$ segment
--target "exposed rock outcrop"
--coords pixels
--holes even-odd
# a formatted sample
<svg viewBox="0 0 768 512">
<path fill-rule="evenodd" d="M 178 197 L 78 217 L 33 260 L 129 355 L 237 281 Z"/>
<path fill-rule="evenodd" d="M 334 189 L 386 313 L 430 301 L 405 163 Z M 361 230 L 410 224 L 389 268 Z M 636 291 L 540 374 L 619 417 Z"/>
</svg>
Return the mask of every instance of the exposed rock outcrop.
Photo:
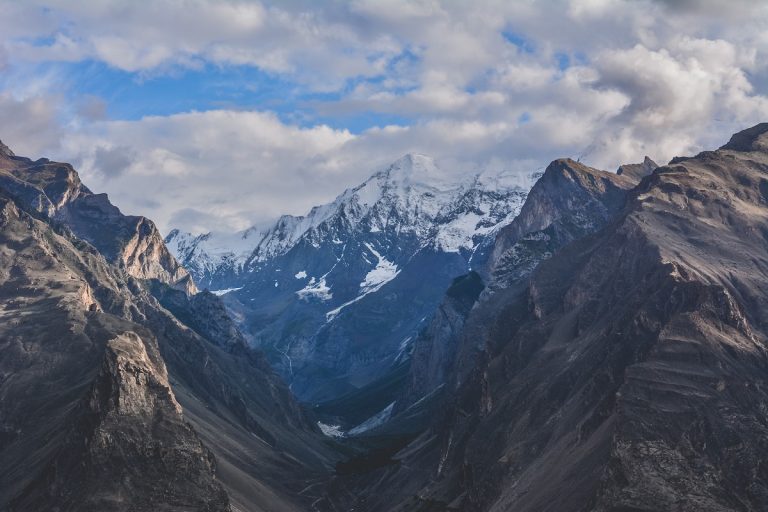
<svg viewBox="0 0 768 512">
<path fill-rule="evenodd" d="M 481 346 L 483 328 L 497 301 L 488 302 L 487 297 L 493 293 L 508 290 L 515 284 L 527 278 L 542 261 L 550 257 L 561 247 L 601 228 L 622 208 L 631 187 L 639 182 L 637 175 L 618 177 L 614 174 L 587 167 L 572 160 L 565 159 L 552 162 L 528 195 L 519 216 L 500 231 L 492 251 L 492 257 L 483 273 L 489 282 L 489 288 L 481 295 L 484 285 L 479 274 L 471 274 L 455 284 L 477 283 L 472 289 L 479 287 L 477 296 L 465 295 L 460 302 L 450 290 L 428 328 L 422 332 L 415 342 L 412 366 L 409 373 L 409 388 L 398 404 L 398 409 L 414 403 L 444 384 L 460 381 L 455 372 L 471 370 L 476 346 Z M 643 164 L 629 164 L 621 168 L 650 168 L 649 159 Z M 467 336 L 475 338 L 475 343 L 462 342 L 461 338 Z M 469 326 L 464 325 L 469 317 Z"/>
<path fill-rule="evenodd" d="M 655 169 L 659 167 L 653 160 L 646 156 L 643 162 L 638 164 L 625 164 L 620 166 L 617 170 L 616 174 L 626 176 L 631 178 L 638 182 L 643 178 L 652 174 Z"/>
<path fill-rule="evenodd" d="M 601 227 L 624 206 L 627 191 L 639 182 L 634 176 L 615 174 L 595 169 L 569 159 L 561 159 L 551 163 L 531 190 L 518 216 L 498 234 L 486 270 L 492 288 L 502 287 L 532 271 L 540 261 L 540 255 L 545 255 L 548 251 L 594 231 Z"/>
<path fill-rule="evenodd" d="M 472 368 L 457 373 L 456 389 L 444 415 L 435 418 L 432 428 L 390 457 L 396 462 L 358 479 L 367 490 L 367 510 L 558 511 L 759 511 L 768 508 L 768 474 L 764 470 L 767 433 L 768 369 L 768 203 L 765 192 L 768 181 L 768 124 L 738 134 L 720 150 L 677 159 L 646 176 L 628 195 L 624 205 L 608 211 L 601 229 L 561 247 L 527 277 L 488 295 L 483 322 L 466 322 L 460 351 L 475 350 Z"/>
<path fill-rule="evenodd" d="M 111 204 L 106 194 L 94 194 L 84 185 L 71 165 L 42 159 L 35 161 L 14 155 L 11 150 L 0 152 L 0 187 L 22 205 L 68 227 L 77 237 L 94 245 L 110 262 L 120 265 L 132 276 L 141 279 L 156 279 L 183 289 L 189 293 L 194 293 L 196 289 L 190 276 L 165 246 L 163 239 L 152 221 L 144 217 L 123 215 L 118 208 Z"/>
<path fill-rule="evenodd" d="M 207 293 L 198 299 L 156 279 L 135 279 L 124 264 L 108 253 L 109 244 L 83 241 L 65 222 L 47 214 L 0 184 L 0 356 L 0 510 L 121 511 L 215 511 L 268 509 L 282 511 L 305 510 L 320 491 L 313 485 L 326 477 L 333 455 L 317 428 L 266 364 L 263 356 L 247 347 L 217 298 Z M 73 174 L 44 167 L 37 179 L 28 165 L 18 174 L 59 212 L 78 202 L 79 186 Z M 163 299 L 166 294 L 176 297 L 175 308 Z M 125 218 L 116 214 L 117 229 Z M 97 215 L 96 222 L 106 222 L 106 216 Z"/>
</svg>

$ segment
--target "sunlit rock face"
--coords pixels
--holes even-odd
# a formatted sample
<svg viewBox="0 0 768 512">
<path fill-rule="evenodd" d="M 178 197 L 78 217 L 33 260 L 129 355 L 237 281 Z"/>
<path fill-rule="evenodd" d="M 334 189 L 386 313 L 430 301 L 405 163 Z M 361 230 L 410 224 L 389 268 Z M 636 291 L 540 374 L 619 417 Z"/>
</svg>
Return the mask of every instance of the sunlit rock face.
<svg viewBox="0 0 768 512">
<path fill-rule="evenodd" d="M 118 208 L 111 204 L 106 194 L 94 194 L 84 185 L 71 165 L 42 159 L 35 161 L 14 155 L 5 145 L 0 150 L 0 185 L 17 201 L 50 219 L 66 226 L 79 238 L 90 243 L 111 262 L 120 265 L 132 276 L 141 279 L 156 279 L 194 293 L 196 289 L 188 273 L 177 261 L 164 244 L 162 237 L 152 221 L 144 217 L 123 215 Z"/>
</svg>

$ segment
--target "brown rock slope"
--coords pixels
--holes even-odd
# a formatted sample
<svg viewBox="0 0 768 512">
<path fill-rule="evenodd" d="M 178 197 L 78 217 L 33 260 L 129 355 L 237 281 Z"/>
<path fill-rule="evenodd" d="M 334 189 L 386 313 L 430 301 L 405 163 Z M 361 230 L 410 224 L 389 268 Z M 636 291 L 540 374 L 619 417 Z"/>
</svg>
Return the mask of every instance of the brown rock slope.
<svg viewBox="0 0 768 512">
<path fill-rule="evenodd" d="M 361 506 L 376 510 L 390 510 L 405 497 L 418 495 L 425 480 L 429 480 L 438 467 L 447 467 L 441 460 L 439 435 L 451 414 L 445 412 L 448 405 L 454 402 L 464 383 L 477 371 L 477 364 L 486 358 L 484 348 L 490 333 L 487 326 L 508 313 L 504 310 L 511 301 L 515 301 L 527 284 L 531 271 L 565 245 L 605 227 L 623 208 L 630 191 L 639 181 L 636 176 L 621 176 L 589 167 L 569 159 L 560 159 L 551 163 L 529 193 L 520 215 L 498 235 L 489 268 L 481 271 L 490 285 L 485 286 L 479 274 L 473 273 L 456 280 L 427 327 L 416 340 L 405 390 L 395 406 L 396 416 L 390 422 L 368 434 L 375 447 L 382 443 L 377 438 L 399 440 L 403 434 L 418 435 L 393 461 L 403 460 L 403 465 L 388 464 L 385 468 L 352 479 L 343 476 L 338 483 L 340 488 L 362 485 L 366 490 L 361 498 L 349 500 L 349 496 L 332 487 L 329 494 L 335 506 Z M 622 167 L 643 168 L 646 164 L 635 164 Z M 418 505 L 406 499 L 406 508 Z"/>
<path fill-rule="evenodd" d="M 441 501 L 454 501 L 463 510 L 569 511 L 768 510 L 768 473 L 764 458 L 768 444 L 768 412 L 766 333 L 768 286 L 768 124 L 737 135 L 721 150 L 671 162 L 640 183 L 622 213 L 600 234 L 573 243 L 540 266 L 527 285 L 488 326 L 485 360 L 462 387 L 450 425 L 441 432 L 443 469 L 433 489 Z"/>
<path fill-rule="evenodd" d="M 118 208 L 111 204 L 106 194 L 94 194 L 84 185 L 70 164 L 54 162 L 44 158 L 35 161 L 17 156 L 4 145 L 0 149 L 0 186 L 12 197 L 26 208 L 36 211 L 52 221 L 64 224 L 78 237 L 92 244 L 111 262 L 123 267 L 131 276 L 142 279 L 157 279 L 193 293 L 195 288 L 187 272 L 176 260 L 166 247 L 160 234 L 153 222 L 145 217 L 123 215 Z"/>
<path fill-rule="evenodd" d="M 500 297 L 488 302 L 488 297 L 496 293 L 504 293 L 514 283 L 525 279 L 538 265 L 567 243 L 600 229 L 623 208 L 628 193 L 640 180 L 634 176 L 621 176 L 589 167 L 569 159 L 561 159 L 551 163 L 529 193 L 520 215 L 501 231 L 497 238 L 488 269 L 482 271 L 490 285 L 481 296 L 485 283 L 480 282 L 480 276 L 474 273 L 456 280 L 428 327 L 417 339 L 412 356 L 408 390 L 398 406 L 409 405 L 422 398 L 442 384 L 454 381 L 459 355 L 456 350 L 462 344 L 460 338 L 474 331 L 483 331 L 488 316 L 494 315 L 493 305 L 505 302 Z M 473 364 L 469 361 L 462 361 L 461 365 L 468 371 Z M 635 168 L 644 164 L 635 164 L 622 167 Z"/>
<path fill-rule="evenodd" d="M 102 307 L 127 306 L 120 298 L 124 284 L 119 274 L 92 250 L 81 252 L 72 241 L 54 233 L 48 225 L 29 216 L 6 198 L 0 198 L 0 316 L 0 407 L 1 429 L 0 508 L 9 510 L 128 510 L 131 505 L 136 510 L 228 510 L 227 495 L 214 477 L 212 456 L 185 422 L 170 387 L 155 338 L 131 322 L 103 312 Z"/>
<path fill-rule="evenodd" d="M 459 352 L 476 356 L 460 358 L 460 365 L 476 360 L 451 383 L 457 388 L 447 412 L 423 435 L 392 457 L 396 463 L 358 479 L 355 483 L 389 493 L 388 500 L 373 500 L 369 510 L 438 510 L 539 512 L 768 511 L 768 338 L 768 123 L 738 134 L 720 150 L 673 161 L 642 180 L 603 229 L 568 244 L 538 266 L 531 276 L 487 298 L 484 324 L 463 335 Z"/>
<path fill-rule="evenodd" d="M 325 478 L 331 454 L 322 437 L 260 355 L 247 347 L 217 298 L 207 293 L 191 296 L 158 280 L 139 280 L 130 275 L 130 267 L 110 259 L 37 206 L 56 195 L 6 173 L 0 185 L 0 458 L 0 510 L 131 511 L 306 510 L 314 500 L 319 482 Z M 79 179 L 68 171 L 59 185 L 64 190 Z M 102 217 L 94 224 L 108 225 Z"/>
</svg>

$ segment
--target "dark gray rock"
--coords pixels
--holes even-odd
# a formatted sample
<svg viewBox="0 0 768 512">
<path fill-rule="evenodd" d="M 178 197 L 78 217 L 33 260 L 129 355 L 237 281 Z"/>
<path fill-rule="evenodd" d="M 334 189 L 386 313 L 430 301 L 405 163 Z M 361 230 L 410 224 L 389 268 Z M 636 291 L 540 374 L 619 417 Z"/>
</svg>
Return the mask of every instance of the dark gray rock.
<svg viewBox="0 0 768 512">
<path fill-rule="evenodd" d="M 765 511 L 768 474 L 764 471 L 768 423 L 767 419 L 768 319 L 768 203 L 763 185 L 768 181 L 768 155 L 762 147 L 763 128 L 738 133 L 733 144 L 658 168 L 629 193 L 625 206 L 614 209 L 600 230 L 567 243 L 541 262 L 528 278 L 492 293 L 463 328 L 461 352 L 467 344 L 477 353 L 473 359 L 459 358 L 459 365 L 472 364 L 457 373 L 456 389 L 443 415 L 436 418 L 430 429 L 390 456 L 396 463 L 355 478 L 370 510 L 557 511 Z"/>
</svg>

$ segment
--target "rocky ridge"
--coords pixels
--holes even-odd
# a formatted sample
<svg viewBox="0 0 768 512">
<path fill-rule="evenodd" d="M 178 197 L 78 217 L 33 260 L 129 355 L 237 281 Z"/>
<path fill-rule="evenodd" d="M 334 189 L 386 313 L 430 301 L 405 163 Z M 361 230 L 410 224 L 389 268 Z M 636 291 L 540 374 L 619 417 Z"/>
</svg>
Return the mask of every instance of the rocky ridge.
<svg viewBox="0 0 768 512">
<path fill-rule="evenodd" d="M 490 295 L 503 292 L 527 277 L 538 265 L 568 243 L 601 229 L 622 208 L 629 190 L 638 183 L 643 174 L 638 172 L 630 178 L 588 167 L 569 159 L 561 159 L 551 163 L 529 193 L 519 215 L 508 225 L 500 230 L 487 265 L 477 273 L 466 276 L 455 282 L 426 330 L 421 333 L 416 341 L 406 394 L 399 400 L 397 409 L 401 410 L 426 396 L 447 381 L 456 380 L 459 367 L 471 368 L 472 364 L 467 360 L 460 362 L 460 358 L 470 356 L 458 352 L 461 342 L 460 337 L 475 324 L 479 330 L 487 319 Z M 641 167 L 646 164 L 628 164 L 621 168 Z M 646 167 L 644 171 L 647 176 L 654 168 Z M 469 318 L 469 326 L 464 326 Z"/>
<path fill-rule="evenodd" d="M 99 250 L 94 243 L 79 238 L 65 221 L 37 207 L 47 199 L 61 210 L 57 189 L 77 205 L 79 177 L 60 164 L 42 166 L 39 180 L 28 165 L 9 171 L 6 161 L 0 185 L 0 359 L 0 458 L 5 462 L 0 469 L 0 508 L 5 510 L 224 511 L 268 508 L 283 511 L 306 509 L 313 500 L 334 456 L 316 426 L 265 362 L 264 357 L 247 346 L 216 296 L 205 293 L 192 296 L 161 279 L 136 279 L 130 266 Z M 94 226 L 107 226 L 109 217 L 95 220 Z"/>
<path fill-rule="evenodd" d="M 118 208 L 111 204 L 106 194 L 94 194 L 84 185 L 70 164 L 54 162 L 44 158 L 34 161 L 24 157 L 18 157 L 6 148 L 0 155 L 0 185 L 15 201 L 53 221 L 65 225 L 79 238 L 92 244 L 111 262 L 122 266 L 134 277 L 141 279 L 156 279 L 184 289 L 193 294 L 197 290 L 187 271 L 181 266 L 163 243 L 163 239 L 153 222 L 145 217 L 123 215 Z"/>
<path fill-rule="evenodd" d="M 768 195 L 768 123 L 738 133 L 721 149 L 670 161 L 625 190 L 624 199 L 596 229 L 556 249 L 527 276 L 504 283 L 477 302 L 458 336 L 458 368 L 444 383 L 448 395 L 440 412 L 403 447 L 396 446 L 366 473 L 340 478 L 342 486 L 358 485 L 360 500 L 346 500 L 331 486 L 328 502 L 374 510 L 559 511 L 676 510 L 685 511 L 756 511 L 766 509 L 768 481 L 763 458 L 767 430 L 765 380 L 768 357 L 766 317 L 768 270 Z M 386 435 L 386 424 L 376 435 Z"/>
</svg>

